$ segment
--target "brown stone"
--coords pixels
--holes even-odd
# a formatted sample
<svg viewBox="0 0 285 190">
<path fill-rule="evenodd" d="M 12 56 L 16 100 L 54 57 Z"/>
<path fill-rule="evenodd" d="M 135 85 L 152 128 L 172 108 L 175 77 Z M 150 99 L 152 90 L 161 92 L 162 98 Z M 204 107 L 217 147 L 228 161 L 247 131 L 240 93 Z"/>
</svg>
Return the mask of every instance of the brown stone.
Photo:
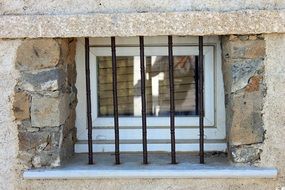
<svg viewBox="0 0 285 190">
<path fill-rule="evenodd" d="M 63 132 L 64 136 L 69 133 L 75 129 L 75 125 L 76 113 L 75 109 L 71 110 L 70 111 L 69 117 L 66 120 L 64 125 Z"/>
<path fill-rule="evenodd" d="M 16 92 L 14 96 L 13 108 L 14 114 L 16 120 L 22 120 L 29 119 L 30 117 L 30 98 L 28 94 L 24 92 Z"/>
<path fill-rule="evenodd" d="M 259 89 L 260 83 L 263 77 L 259 75 L 255 76 L 251 77 L 251 78 L 249 82 L 245 89 L 246 92 L 251 92 L 260 90 Z"/>
<path fill-rule="evenodd" d="M 241 92 L 233 96 L 232 103 L 232 121 L 231 126 L 229 132 L 229 141 L 230 145 L 239 145 L 254 144 L 263 142 L 264 138 L 264 133 L 262 115 L 261 113 L 262 109 L 263 96 L 260 91 L 256 91 L 249 93 L 245 92 Z"/>
<path fill-rule="evenodd" d="M 31 150 L 39 152 L 46 151 L 57 150 L 59 147 L 61 139 L 62 133 L 60 129 L 61 128 L 53 128 L 51 129 L 47 129 L 36 132 L 22 131 L 19 132 L 18 136 L 20 144 L 19 145 L 19 149 L 22 150 Z"/>
<path fill-rule="evenodd" d="M 52 39 L 28 39 L 30 40 L 25 40 L 18 49 L 17 51 L 16 64 L 16 68 L 22 71 L 25 70 L 31 70 L 47 68 L 54 67 L 58 65 L 60 58 L 60 49 L 59 45 L 56 40 Z"/>
<path fill-rule="evenodd" d="M 237 35 L 230 35 L 229 37 L 229 41 L 233 41 L 238 40 L 238 39 Z"/>
<path fill-rule="evenodd" d="M 243 40 L 245 41 L 239 40 L 229 40 L 225 45 L 224 51 L 230 58 L 235 59 L 255 59 L 264 58 L 265 56 L 265 44 L 264 40 Z"/>
<path fill-rule="evenodd" d="M 76 77 L 77 75 L 75 62 L 72 63 L 74 64 L 68 64 L 67 67 L 68 83 L 71 85 L 74 85 L 76 82 Z"/>
<path fill-rule="evenodd" d="M 249 38 L 249 40 L 257 40 L 257 36 L 255 35 L 250 35 Z"/>
<path fill-rule="evenodd" d="M 60 96 L 56 98 L 52 97 L 33 97 L 32 99 L 31 114 L 31 122 L 33 127 L 38 127 L 55 126 L 59 126 L 65 123 L 65 121 L 67 118 L 69 114 L 69 99 L 67 95 L 66 94 Z"/>
<path fill-rule="evenodd" d="M 68 56 L 66 62 L 68 64 L 75 64 L 74 60 L 75 62 L 76 47 L 76 42 L 77 42 L 76 38 L 71 38 L 73 39 L 69 39 L 69 47 Z"/>
<path fill-rule="evenodd" d="M 66 58 L 67 59 L 69 51 L 69 44 L 68 39 L 58 39 L 57 41 L 59 45 L 61 54 L 61 58 L 60 56 L 62 62 L 65 62 Z"/>
</svg>

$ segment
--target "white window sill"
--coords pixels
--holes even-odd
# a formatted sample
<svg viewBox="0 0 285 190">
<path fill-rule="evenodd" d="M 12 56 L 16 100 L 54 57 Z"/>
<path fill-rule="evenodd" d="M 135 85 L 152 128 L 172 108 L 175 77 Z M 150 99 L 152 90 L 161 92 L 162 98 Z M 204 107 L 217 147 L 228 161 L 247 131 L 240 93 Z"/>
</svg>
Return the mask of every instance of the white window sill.
<svg viewBox="0 0 285 190">
<path fill-rule="evenodd" d="M 93 165 L 88 165 L 81 160 L 87 160 L 87 155 L 77 155 L 68 163 L 61 167 L 48 169 L 43 168 L 41 169 L 33 169 L 25 171 L 23 175 L 24 179 L 81 179 L 120 178 L 198 178 L 220 178 L 233 178 L 237 179 L 242 178 L 277 178 L 277 169 L 273 168 L 261 168 L 250 166 L 235 166 L 225 162 L 225 159 L 216 157 L 211 157 L 206 159 L 206 164 L 202 165 L 198 163 L 197 157 L 191 156 L 182 156 L 178 155 L 177 159 L 182 162 L 175 165 L 162 162 L 171 157 L 150 157 L 150 159 L 153 163 L 146 165 L 139 163 L 141 160 L 141 156 L 136 156 L 140 161 L 135 162 L 130 159 L 130 156 L 122 156 L 123 163 L 120 165 L 114 165 L 113 162 L 114 161 L 113 156 L 106 158 L 104 155 L 104 159 L 100 158 L 103 155 L 97 156 L 97 164 Z"/>
</svg>

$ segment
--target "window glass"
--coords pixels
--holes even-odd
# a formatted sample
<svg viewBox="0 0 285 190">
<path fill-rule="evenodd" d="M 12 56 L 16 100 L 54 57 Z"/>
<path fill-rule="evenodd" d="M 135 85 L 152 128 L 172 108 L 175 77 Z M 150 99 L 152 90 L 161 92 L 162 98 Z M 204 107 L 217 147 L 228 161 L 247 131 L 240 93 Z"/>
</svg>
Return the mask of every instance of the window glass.
<svg viewBox="0 0 285 190">
<path fill-rule="evenodd" d="M 118 105 L 119 103 L 118 110 L 120 116 L 141 116 L 141 95 L 140 56 L 117 56 L 117 82 Z M 147 115 L 155 117 L 164 116 L 168 116 L 170 107 L 169 79 L 168 66 L 168 56 L 145 56 L 146 82 Z M 196 83 L 195 78 L 195 65 L 197 57 L 193 55 L 191 56 L 174 56 L 174 75 L 175 97 L 175 116 L 183 116 L 196 115 L 197 107 Z M 112 80 L 112 56 L 97 56 L 98 96 L 98 117 L 113 117 Z"/>
</svg>

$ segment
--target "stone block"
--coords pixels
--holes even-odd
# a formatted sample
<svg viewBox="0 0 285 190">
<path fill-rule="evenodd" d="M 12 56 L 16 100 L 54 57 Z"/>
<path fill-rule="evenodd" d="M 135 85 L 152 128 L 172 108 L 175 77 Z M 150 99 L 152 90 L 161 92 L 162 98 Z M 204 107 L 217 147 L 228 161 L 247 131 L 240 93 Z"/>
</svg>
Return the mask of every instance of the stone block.
<svg viewBox="0 0 285 190">
<path fill-rule="evenodd" d="M 19 142 L 22 142 L 19 145 L 19 149 L 22 151 L 26 150 L 27 151 L 33 151 L 39 153 L 45 151 L 53 151 L 58 150 L 62 140 L 62 131 L 60 127 L 55 127 L 57 128 L 46 128 L 42 130 L 35 132 L 23 131 L 19 131 L 18 138 L 19 138 Z"/>
<path fill-rule="evenodd" d="M 57 41 L 53 39 L 29 39 L 24 41 L 18 49 L 17 51 L 16 64 L 16 68 L 21 71 L 26 70 L 32 70 L 48 68 L 54 67 L 58 65 L 59 64 L 60 56 L 60 49 L 59 45 Z"/>
<path fill-rule="evenodd" d="M 28 94 L 24 92 L 16 92 L 14 96 L 13 108 L 14 114 L 16 120 L 22 120 L 29 119 L 30 117 L 30 98 Z"/>
<path fill-rule="evenodd" d="M 233 96 L 232 101 L 232 121 L 231 126 L 229 129 L 229 137 L 228 137 L 230 145 L 237 145 L 254 144 L 263 142 L 264 138 L 264 132 L 262 114 L 262 108 L 263 96 L 262 92 L 258 91 L 247 93 L 249 92 L 241 92 Z"/>
<path fill-rule="evenodd" d="M 55 167 L 60 166 L 61 161 L 60 157 L 59 150 L 55 150 L 57 151 L 51 151 L 43 152 L 40 154 L 36 154 L 32 159 L 32 166 L 36 168 L 43 167 Z"/>
<path fill-rule="evenodd" d="M 33 92 L 35 91 L 39 92 L 40 91 L 54 91 L 59 90 L 64 86 L 66 77 L 66 73 L 61 69 L 49 69 L 51 70 L 47 70 L 38 72 L 26 73 L 22 73 L 22 76 L 18 84 L 18 88 L 29 91 Z"/>
<path fill-rule="evenodd" d="M 235 147 L 231 147 L 231 156 L 234 162 L 239 163 L 251 163 L 256 161 L 260 159 L 260 155 L 262 151 L 258 147 L 250 146 L 239 146 Z"/>
<path fill-rule="evenodd" d="M 72 131 L 74 131 L 75 127 L 76 112 L 75 109 L 72 109 L 72 111 L 71 109 L 68 117 L 65 122 L 63 129 L 63 132 L 64 136 Z"/>
<path fill-rule="evenodd" d="M 70 38 L 69 41 L 68 55 L 66 60 L 65 61 L 66 64 L 74 64 L 75 66 L 75 62 L 76 46 L 76 38 Z"/>
<path fill-rule="evenodd" d="M 261 59 L 247 59 L 245 60 L 233 60 L 231 64 L 232 66 L 231 70 L 232 76 L 232 83 L 231 92 L 235 92 L 246 87 L 247 86 L 250 79 L 252 77 L 256 74 L 263 70 L 263 60 Z"/>
<path fill-rule="evenodd" d="M 68 63 L 67 68 L 68 78 L 67 76 L 68 80 L 68 84 L 70 85 L 74 85 L 76 83 L 76 79 L 77 75 L 75 62 L 72 63 L 74 64 L 69 64 Z"/>
<path fill-rule="evenodd" d="M 259 91 L 261 83 L 262 83 L 263 78 L 264 77 L 260 75 L 256 75 L 252 77 L 251 77 L 249 81 L 247 86 L 245 87 L 245 91 L 248 92 L 250 92 Z"/>
<path fill-rule="evenodd" d="M 240 37 L 238 38 L 242 40 L 233 40 L 235 39 L 232 37 L 228 40 L 232 40 L 228 42 L 227 43 L 224 50 L 225 52 L 225 54 L 227 54 L 233 59 L 260 59 L 265 57 L 265 44 L 264 40 L 248 40 L 249 38 L 248 36 L 238 36 Z M 252 39 L 254 38 L 252 37 L 250 38 Z"/>
<path fill-rule="evenodd" d="M 38 127 L 55 126 L 59 126 L 65 123 L 65 121 L 67 118 L 69 114 L 69 100 L 68 95 L 64 94 L 56 98 L 52 97 L 38 97 L 36 96 L 32 98 L 31 113 L 31 122 L 33 127 Z"/>
</svg>

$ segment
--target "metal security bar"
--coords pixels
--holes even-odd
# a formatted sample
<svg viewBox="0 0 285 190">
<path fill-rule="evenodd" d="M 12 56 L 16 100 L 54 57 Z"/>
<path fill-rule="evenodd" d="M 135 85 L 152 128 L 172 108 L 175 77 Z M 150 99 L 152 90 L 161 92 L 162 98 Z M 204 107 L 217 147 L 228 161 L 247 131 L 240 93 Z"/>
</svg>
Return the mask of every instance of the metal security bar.
<svg viewBox="0 0 285 190">
<path fill-rule="evenodd" d="M 171 142 L 171 162 L 172 164 L 176 164 L 176 159 L 175 140 L 175 109 L 174 84 L 174 72 L 173 53 L 173 43 L 172 36 L 168 36 L 168 49 L 169 67 L 169 80 L 170 98 L 170 124 Z"/>
<path fill-rule="evenodd" d="M 85 64 L 86 88 L 86 92 L 87 110 L 87 116 L 88 134 L 88 156 L 89 160 L 88 162 L 89 164 L 93 164 L 93 152 L 92 133 L 92 124 L 91 105 L 91 99 L 90 80 L 90 59 L 89 55 L 90 49 L 89 42 L 89 38 L 85 38 Z"/>
<path fill-rule="evenodd" d="M 146 113 L 146 104 L 145 83 L 145 78 L 144 53 L 144 37 L 142 36 L 139 37 L 140 51 L 140 61 L 141 79 L 141 93 L 142 111 L 142 132 L 143 150 L 143 163 L 146 164 L 148 163 L 147 144 L 147 132 Z"/>
<path fill-rule="evenodd" d="M 117 86 L 117 67 L 116 54 L 116 50 L 115 37 L 111 37 L 111 41 L 112 59 L 112 75 L 113 97 L 113 103 L 114 117 L 114 121 L 115 139 L 115 162 L 116 164 L 120 164 L 120 159 L 119 140 L 119 128 L 118 109 L 118 105 Z"/>
<path fill-rule="evenodd" d="M 204 76 L 203 72 L 204 72 L 203 66 L 204 62 L 203 53 L 203 37 L 199 36 L 199 63 L 198 68 L 199 72 L 198 83 L 198 89 L 199 97 L 198 101 L 199 107 L 199 130 L 200 134 L 199 141 L 200 153 L 199 151 L 200 157 L 200 163 L 203 164 L 204 164 L 204 80 L 203 76 Z"/>
<path fill-rule="evenodd" d="M 196 57 L 195 68 L 195 73 L 196 115 L 199 115 L 199 151 L 200 163 L 204 165 L 204 94 L 204 72 L 203 41 L 203 37 L 199 35 L 199 40 L 198 44 L 199 50 L 198 60 Z M 171 163 L 176 165 L 176 154 L 175 131 L 175 97 L 174 74 L 173 42 L 172 36 L 168 36 L 168 52 L 169 82 L 170 104 L 170 126 L 171 148 Z M 118 101 L 117 86 L 117 67 L 116 44 L 115 37 L 111 37 L 112 68 L 112 76 L 113 110 L 114 123 L 115 139 L 115 164 L 120 164 L 120 150 L 119 127 Z M 141 100 L 142 108 L 141 106 L 142 114 L 142 136 L 143 158 L 143 164 L 148 164 L 147 134 L 147 127 L 146 104 L 146 80 L 145 78 L 146 74 L 145 70 L 144 37 L 140 35 L 139 39 L 140 57 L 141 90 Z M 90 78 L 90 59 L 89 55 L 90 51 L 89 39 L 85 37 L 85 57 L 86 91 L 87 111 L 88 145 L 88 156 L 89 164 L 93 164 L 93 154 L 92 131 L 91 101 Z"/>
</svg>

